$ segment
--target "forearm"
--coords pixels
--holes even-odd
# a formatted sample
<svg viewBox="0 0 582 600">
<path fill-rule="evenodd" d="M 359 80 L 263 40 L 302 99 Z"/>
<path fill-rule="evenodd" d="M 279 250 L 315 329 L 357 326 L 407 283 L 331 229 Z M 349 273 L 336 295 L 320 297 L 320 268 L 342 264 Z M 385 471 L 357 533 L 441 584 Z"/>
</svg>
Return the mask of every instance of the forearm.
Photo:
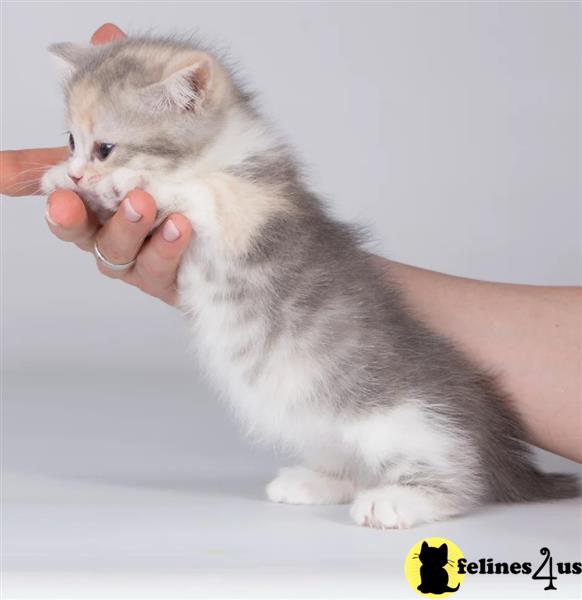
<svg viewBox="0 0 582 600">
<path fill-rule="evenodd" d="M 456 277 L 413 267 L 379 258 L 379 263 L 400 285 L 411 308 L 433 329 L 455 341 L 479 364 L 498 374 L 501 384 L 508 391 L 516 409 L 522 416 L 532 441 L 539 446 L 582 463 L 582 288 L 532 286 L 492 283 Z"/>
</svg>

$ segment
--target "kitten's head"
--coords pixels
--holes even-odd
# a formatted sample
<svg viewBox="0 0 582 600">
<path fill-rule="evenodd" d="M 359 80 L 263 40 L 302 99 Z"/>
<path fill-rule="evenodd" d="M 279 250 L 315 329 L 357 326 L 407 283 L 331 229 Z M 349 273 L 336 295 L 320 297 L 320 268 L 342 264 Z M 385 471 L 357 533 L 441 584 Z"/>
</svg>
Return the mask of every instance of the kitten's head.
<svg viewBox="0 0 582 600">
<path fill-rule="evenodd" d="M 68 43 L 52 45 L 49 50 L 65 65 L 66 120 L 69 131 L 68 142 L 72 156 L 65 163 L 48 172 L 42 183 L 43 190 L 47 193 L 58 187 L 74 189 L 91 203 L 99 203 L 101 208 L 113 211 L 129 183 L 139 185 L 139 176 L 175 169 L 187 158 L 195 157 L 220 129 L 227 108 L 242 99 L 242 95 L 220 62 L 211 55 L 188 44 L 168 40 L 126 39 L 101 46 L 84 46 Z"/>
</svg>

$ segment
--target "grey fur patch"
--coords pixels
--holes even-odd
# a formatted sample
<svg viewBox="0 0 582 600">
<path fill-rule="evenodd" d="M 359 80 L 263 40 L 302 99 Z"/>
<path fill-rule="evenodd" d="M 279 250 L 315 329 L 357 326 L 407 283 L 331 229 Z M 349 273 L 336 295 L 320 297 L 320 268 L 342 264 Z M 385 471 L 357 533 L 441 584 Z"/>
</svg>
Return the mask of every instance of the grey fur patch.
<svg viewBox="0 0 582 600">
<path fill-rule="evenodd" d="M 239 165 L 227 169 L 227 173 L 255 182 L 259 182 L 265 184 L 278 185 L 289 191 L 295 188 L 301 188 L 301 173 L 297 162 L 290 157 L 288 148 L 282 146 L 278 146 L 270 150 L 268 154 L 254 155 L 249 157 Z"/>
<path fill-rule="evenodd" d="M 169 159 L 173 161 L 178 161 L 190 156 L 190 149 L 180 146 L 169 139 L 160 138 L 160 139 L 145 140 L 142 144 L 127 144 L 123 147 L 129 160 L 139 155 L 146 155 L 159 157 Z"/>
</svg>

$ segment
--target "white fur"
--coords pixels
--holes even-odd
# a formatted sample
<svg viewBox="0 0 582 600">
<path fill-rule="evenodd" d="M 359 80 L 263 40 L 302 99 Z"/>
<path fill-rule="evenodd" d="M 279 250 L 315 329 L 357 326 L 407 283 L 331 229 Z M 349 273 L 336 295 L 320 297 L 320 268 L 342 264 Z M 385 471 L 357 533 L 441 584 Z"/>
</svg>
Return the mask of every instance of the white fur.
<svg viewBox="0 0 582 600">
<path fill-rule="evenodd" d="M 345 443 L 358 449 L 364 462 L 371 471 L 378 472 L 384 468 L 383 463 L 387 457 L 400 456 L 398 471 L 391 471 L 392 479 L 397 480 L 407 463 L 421 462 L 444 471 L 450 470 L 451 456 L 458 448 L 459 439 L 447 433 L 445 424 L 434 414 L 428 415 L 418 399 L 410 399 L 381 414 L 373 414 L 368 417 L 348 423 L 344 428 L 343 432 Z"/>
<path fill-rule="evenodd" d="M 97 212 L 101 209 L 114 212 L 128 192 L 141 185 L 144 180 L 143 176 L 131 169 L 121 168 L 101 177 L 97 177 L 89 181 L 82 181 L 76 184 L 69 178 L 70 169 L 65 162 L 46 170 L 41 179 L 41 189 L 45 194 L 49 194 L 59 188 L 75 190 L 81 194 L 88 205 Z"/>
<path fill-rule="evenodd" d="M 349 480 L 334 477 L 300 466 L 281 469 L 278 476 L 266 488 L 267 496 L 271 501 L 295 504 L 340 504 L 349 502 L 353 499 L 355 491 L 355 485 Z"/>
<path fill-rule="evenodd" d="M 274 148 L 282 142 L 277 135 L 261 121 L 250 118 L 236 106 L 230 108 L 225 127 L 219 136 L 212 141 L 202 156 L 198 158 L 195 164 L 187 166 L 188 175 L 203 176 L 226 167 L 235 167 L 239 165 L 250 156 L 261 154 Z"/>
<path fill-rule="evenodd" d="M 142 185 L 143 178 L 133 170 L 125 168 L 118 168 L 109 175 L 102 177 L 95 186 L 96 193 L 105 208 L 112 211 L 117 209 L 121 200 L 133 189 Z"/>
<path fill-rule="evenodd" d="M 68 162 L 64 162 L 49 168 L 51 169 L 46 170 L 41 178 L 40 183 L 41 191 L 45 194 L 50 194 L 57 189 L 75 189 L 77 187 L 68 175 Z"/>
<path fill-rule="evenodd" d="M 454 515 L 458 512 L 458 507 L 448 498 L 435 492 L 430 492 L 422 488 L 409 486 L 389 485 L 365 490 L 358 493 L 351 508 L 350 513 L 354 521 L 359 525 L 383 529 L 403 529 L 422 523 L 426 523 L 441 520 Z"/>
</svg>

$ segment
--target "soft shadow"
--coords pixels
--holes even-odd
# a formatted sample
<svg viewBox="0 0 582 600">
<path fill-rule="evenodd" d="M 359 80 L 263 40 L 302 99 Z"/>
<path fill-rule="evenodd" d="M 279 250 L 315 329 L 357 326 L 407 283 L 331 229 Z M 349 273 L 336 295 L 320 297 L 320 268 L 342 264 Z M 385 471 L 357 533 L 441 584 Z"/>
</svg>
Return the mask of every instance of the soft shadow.
<svg viewBox="0 0 582 600">
<path fill-rule="evenodd" d="M 170 492 L 188 496 L 217 496 L 242 498 L 248 500 L 266 502 L 264 489 L 272 474 L 260 475 L 256 474 L 244 475 L 234 475 L 230 473 L 221 475 L 201 474 L 166 476 L 153 477 L 103 475 L 97 474 L 87 475 L 66 473 L 68 474 L 52 474 L 51 478 L 57 481 L 71 484 L 78 483 L 102 485 L 128 489 L 157 491 L 163 493 Z M 41 474 L 46 478 L 47 474 Z"/>
</svg>

